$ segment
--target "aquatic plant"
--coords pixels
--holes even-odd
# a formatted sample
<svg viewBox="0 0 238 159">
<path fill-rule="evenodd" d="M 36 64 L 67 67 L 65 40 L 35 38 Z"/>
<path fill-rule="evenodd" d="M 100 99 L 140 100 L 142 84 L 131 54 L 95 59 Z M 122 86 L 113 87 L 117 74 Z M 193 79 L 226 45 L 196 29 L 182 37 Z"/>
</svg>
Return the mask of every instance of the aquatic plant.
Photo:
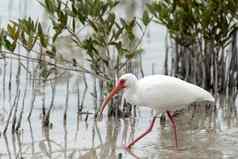
<svg viewBox="0 0 238 159">
<path fill-rule="evenodd" d="M 6 27 L 1 29 L 0 34 L 0 42 L 1 54 L 5 62 L 3 81 L 3 94 L 5 94 L 6 74 L 6 58 L 18 60 L 18 72 L 16 76 L 16 82 L 18 86 L 21 84 L 20 75 L 23 69 L 26 74 L 25 82 L 27 83 L 31 80 L 30 86 L 26 84 L 24 90 L 17 90 L 18 94 L 22 93 L 22 105 L 19 109 L 19 104 L 13 104 L 8 119 L 13 118 L 12 131 L 18 131 L 21 126 L 25 105 L 25 99 L 28 93 L 27 90 L 31 85 L 32 91 L 32 98 L 30 111 L 28 115 L 28 120 L 30 120 L 34 105 L 36 95 L 34 91 L 38 79 L 38 83 L 42 86 L 44 93 L 47 82 L 52 88 L 52 94 L 50 106 L 46 110 L 45 101 L 45 94 L 42 95 L 42 108 L 43 122 L 45 126 L 49 125 L 49 118 L 54 105 L 55 92 L 56 86 L 55 81 L 60 75 L 60 70 L 75 71 L 82 73 L 85 86 L 81 100 L 79 96 L 79 87 L 77 92 L 78 96 L 78 113 L 82 111 L 87 88 L 87 80 L 85 74 L 90 74 L 95 77 L 95 96 L 99 92 L 99 105 L 102 101 L 105 91 L 109 90 L 119 75 L 128 71 L 133 72 L 133 66 L 140 64 L 141 57 L 139 56 L 143 51 L 140 45 L 146 29 L 150 20 L 146 13 L 141 21 L 134 17 L 128 19 L 117 15 L 116 8 L 120 2 L 112 0 L 106 1 L 100 0 L 84 1 L 68 0 L 64 1 L 60 0 L 44 0 L 39 2 L 48 14 L 50 23 L 46 30 L 45 24 L 40 22 L 29 17 L 25 17 L 14 21 L 9 21 Z M 72 47 L 79 48 L 80 59 L 67 57 L 63 57 L 58 48 L 58 41 L 64 37 L 70 37 L 68 42 L 72 43 Z M 66 102 L 64 118 L 66 122 L 68 105 L 68 85 L 67 88 Z M 14 103 L 18 103 L 20 97 L 16 95 Z M 9 91 L 11 87 L 11 80 L 9 80 Z M 12 79 L 12 74 L 10 73 L 10 79 Z M 98 82 L 99 90 L 96 86 Z M 5 131 L 9 125 L 7 123 Z M 121 102 L 119 97 L 117 101 Z M 94 110 L 97 111 L 97 105 Z M 22 48 L 25 50 L 22 53 Z"/>
<path fill-rule="evenodd" d="M 148 20 L 143 19 L 144 25 L 142 26 L 136 18 L 126 19 L 117 15 L 115 11 L 116 7 L 119 3 L 119 1 L 104 1 L 100 0 L 84 1 L 75 1 L 75 0 L 63 2 L 60 0 L 45 0 L 42 5 L 47 11 L 52 22 L 53 36 L 52 40 L 55 42 L 59 36 L 63 34 L 70 35 L 72 42 L 74 42 L 75 46 L 80 48 L 83 53 L 82 59 L 87 61 L 94 76 L 98 77 L 101 91 L 100 96 L 105 95 L 103 90 L 107 90 L 111 89 L 112 85 L 120 74 L 127 71 L 126 70 L 129 63 L 135 60 L 142 51 L 140 44 L 144 34 L 144 30 L 148 24 Z M 72 61 L 73 66 L 77 67 L 78 66 L 82 67 L 79 61 L 82 60 L 73 58 Z M 136 28 L 141 31 L 141 38 L 137 38 L 135 31 Z M 85 36 L 81 34 L 87 34 Z"/>
<path fill-rule="evenodd" d="M 194 0 L 188 1 L 162 0 L 160 1 L 154 1 L 150 4 L 147 5 L 147 10 L 153 17 L 155 22 L 166 26 L 169 36 L 172 40 L 169 48 L 172 53 L 171 67 L 170 74 L 179 77 L 197 84 L 207 89 L 211 89 L 216 93 L 221 92 L 225 92 L 229 89 L 233 88 L 237 88 L 238 70 L 238 53 L 235 51 L 237 40 L 236 41 L 238 14 L 238 4 L 233 0 L 226 0 L 222 1 L 216 0 Z"/>
</svg>

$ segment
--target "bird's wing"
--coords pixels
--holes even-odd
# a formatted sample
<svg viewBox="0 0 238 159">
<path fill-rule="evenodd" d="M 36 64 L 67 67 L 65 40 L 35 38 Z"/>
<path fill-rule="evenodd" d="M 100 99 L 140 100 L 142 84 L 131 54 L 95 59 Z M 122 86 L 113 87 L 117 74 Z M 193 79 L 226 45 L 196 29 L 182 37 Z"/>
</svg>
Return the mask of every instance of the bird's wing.
<svg viewBox="0 0 238 159">
<path fill-rule="evenodd" d="M 169 107 L 176 108 L 182 107 L 200 99 L 202 100 L 203 99 L 208 98 L 209 93 L 201 88 L 197 86 L 176 78 L 168 76 L 159 75 L 156 75 L 152 76 L 148 76 L 148 78 L 144 78 L 140 80 L 139 81 L 140 99 L 144 102 L 143 105 L 146 105 L 158 108 L 171 108 Z"/>
</svg>

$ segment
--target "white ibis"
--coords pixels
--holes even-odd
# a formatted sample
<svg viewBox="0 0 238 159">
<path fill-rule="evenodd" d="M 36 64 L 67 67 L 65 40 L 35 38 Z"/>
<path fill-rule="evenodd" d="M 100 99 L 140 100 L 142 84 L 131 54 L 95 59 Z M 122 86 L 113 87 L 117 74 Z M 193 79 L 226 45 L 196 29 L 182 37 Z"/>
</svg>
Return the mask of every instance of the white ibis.
<svg viewBox="0 0 238 159">
<path fill-rule="evenodd" d="M 205 101 L 214 102 L 214 97 L 207 91 L 195 85 L 174 77 L 167 76 L 163 75 L 155 75 L 147 76 L 139 80 L 137 80 L 136 76 L 132 74 L 128 73 L 121 76 L 117 82 L 116 86 L 112 90 L 106 98 L 102 104 L 100 114 L 101 114 L 111 98 L 121 90 L 124 90 L 124 96 L 127 102 L 139 106 L 145 106 L 153 108 L 157 112 L 152 121 L 148 129 L 133 141 L 127 145 L 128 149 L 152 130 L 158 113 L 166 112 L 172 124 L 176 144 L 176 148 L 177 146 L 176 124 L 170 111 L 174 111 L 185 107 L 185 106 L 195 102 Z"/>
</svg>

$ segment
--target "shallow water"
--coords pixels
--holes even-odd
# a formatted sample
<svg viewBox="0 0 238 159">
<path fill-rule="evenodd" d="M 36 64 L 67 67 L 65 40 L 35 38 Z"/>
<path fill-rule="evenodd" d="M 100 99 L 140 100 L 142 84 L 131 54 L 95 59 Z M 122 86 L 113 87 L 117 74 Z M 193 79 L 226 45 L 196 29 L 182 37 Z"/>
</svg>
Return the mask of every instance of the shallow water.
<svg viewBox="0 0 238 159">
<path fill-rule="evenodd" d="M 11 158 L 42 158 L 103 159 L 119 159 L 142 158 L 155 159 L 159 158 L 164 159 L 185 159 L 189 158 L 208 159 L 229 159 L 238 157 L 238 123 L 237 112 L 238 102 L 237 95 L 232 96 L 220 96 L 217 101 L 216 106 L 206 106 L 204 103 L 197 106 L 191 106 L 182 111 L 179 111 L 176 117 L 178 140 L 178 146 L 176 149 L 173 137 L 173 132 L 169 121 L 163 122 L 158 119 L 151 133 L 141 140 L 129 151 L 124 148 L 131 140 L 147 128 L 154 112 L 147 108 L 143 107 L 137 108 L 137 115 L 135 118 L 115 119 L 109 119 L 105 117 L 100 121 L 95 121 L 93 115 L 89 115 L 86 122 L 86 115 L 77 116 L 77 96 L 75 88 L 78 78 L 80 78 L 80 91 L 84 88 L 82 78 L 78 73 L 72 73 L 65 72 L 57 82 L 53 113 L 51 115 L 51 123 L 49 129 L 43 128 L 41 123 L 42 117 L 41 111 L 43 94 L 44 91 L 40 85 L 35 89 L 37 93 L 35 105 L 30 123 L 26 118 L 30 108 L 32 90 L 29 86 L 27 95 L 22 127 L 19 134 L 12 135 L 10 127 L 5 137 L 1 132 L 0 143 L 0 159 Z M 145 54 L 143 54 L 143 67 L 146 74 L 152 74 L 152 63 L 154 66 L 154 73 L 163 73 L 164 45 L 165 29 L 153 23 L 147 34 L 143 43 L 145 50 Z M 10 19 L 15 19 L 21 16 L 31 15 L 35 18 L 39 17 L 43 21 L 45 14 L 36 2 L 29 0 L 24 3 L 20 0 L 8 0 L 0 2 L 0 11 L 1 21 L 3 25 Z M 15 79 L 16 71 L 14 68 L 13 73 L 13 80 L 11 93 L 6 87 L 5 94 L 1 91 L 0 128 L 0 133 L 5 126 L 7 116 L 16 94 L 15 91 L 16 86 Z M 66 83 L 68 79 L 70 80 L 69 97 L 69 108 L 66 124 L 62 118 L 65 105 Z M 92 87 L 89 88 L 85 104 L 84 112 L 92 112 L 93 108 L 93 100 L 91 97 Z M 49 107 L 51 100 L 51 87 L 47 84 L 45 98 L 46 107 Z M 20 88 L 23 92 L 25 85 L 25 72 L 22 70 L 22 78 Z M 3 77 L 3 61 L 0 61 L 1 67 L 1 80 Z M 89 86 L 92 84 L 92 76 L 87 76 Z M 9 81 L 9 72 L 7 71 L 6 81 Z M 2 80 L 0 84 L 2 91 L 3 81 Z M 6 69 L 9 70 L 9 61 Z M 139 11 L 141 9 L 138 4 Z M 23 104 L 20 101 L 19 105 Z"/>
<path fill-rule="evenodd" d="M 151 119 L 152 110 L 145 108 L 141 108 L 137 118 L 121 119 L 120 120 L 103 118 L 103 120 L 95 122 L 91 116 L 86 122 L 84 121 L 85 115 L 78 118 L 71 115 L 65 127 L 61 118 L 56 116 L 61 113 L 54 113 L 52 126 L 49 130 L 41 128 L 40 119 L 30 123 L 26 122 L 20 134 L 16 135 L 9 134 L 0 138 L 0 154 L 1 158 L 70 158 L 74 159 L 78 158 L 82 159 L 93 158 L 101 159 L 106 158 L 152 158 L 172 159 L 195 158 L 203 159 L 232 158 L 236 158 L 238 154 L 237 150 L 238 142 L 238 126 L 236 113 L 227 112 L 221 108 L 214 112 L 212 108 L 198 107 L 191 106 L 190 109 L 179 112 L 176 117 L 178 140 L 178 146 L 176 149 L 173 137 L 172 130 L 168 121 L 162 122 L 158 119 L 152 132 L 132 147 L 131 151 L 126 150 L 124 146 L 147 127 Z"/>
</svg>

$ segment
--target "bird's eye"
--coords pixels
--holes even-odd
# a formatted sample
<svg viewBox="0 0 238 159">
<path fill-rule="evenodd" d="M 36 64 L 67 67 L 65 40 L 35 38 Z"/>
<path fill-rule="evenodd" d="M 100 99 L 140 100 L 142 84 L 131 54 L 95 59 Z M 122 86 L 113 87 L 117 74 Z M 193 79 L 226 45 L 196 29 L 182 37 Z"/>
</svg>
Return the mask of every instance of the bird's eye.
<svg viewBox="0 0 238 159">
<path fill-rule="evenodd" d="M 122 85 L 125 84 L 126 80 L 122 79 L 118 82 Z"/>
</svg>

